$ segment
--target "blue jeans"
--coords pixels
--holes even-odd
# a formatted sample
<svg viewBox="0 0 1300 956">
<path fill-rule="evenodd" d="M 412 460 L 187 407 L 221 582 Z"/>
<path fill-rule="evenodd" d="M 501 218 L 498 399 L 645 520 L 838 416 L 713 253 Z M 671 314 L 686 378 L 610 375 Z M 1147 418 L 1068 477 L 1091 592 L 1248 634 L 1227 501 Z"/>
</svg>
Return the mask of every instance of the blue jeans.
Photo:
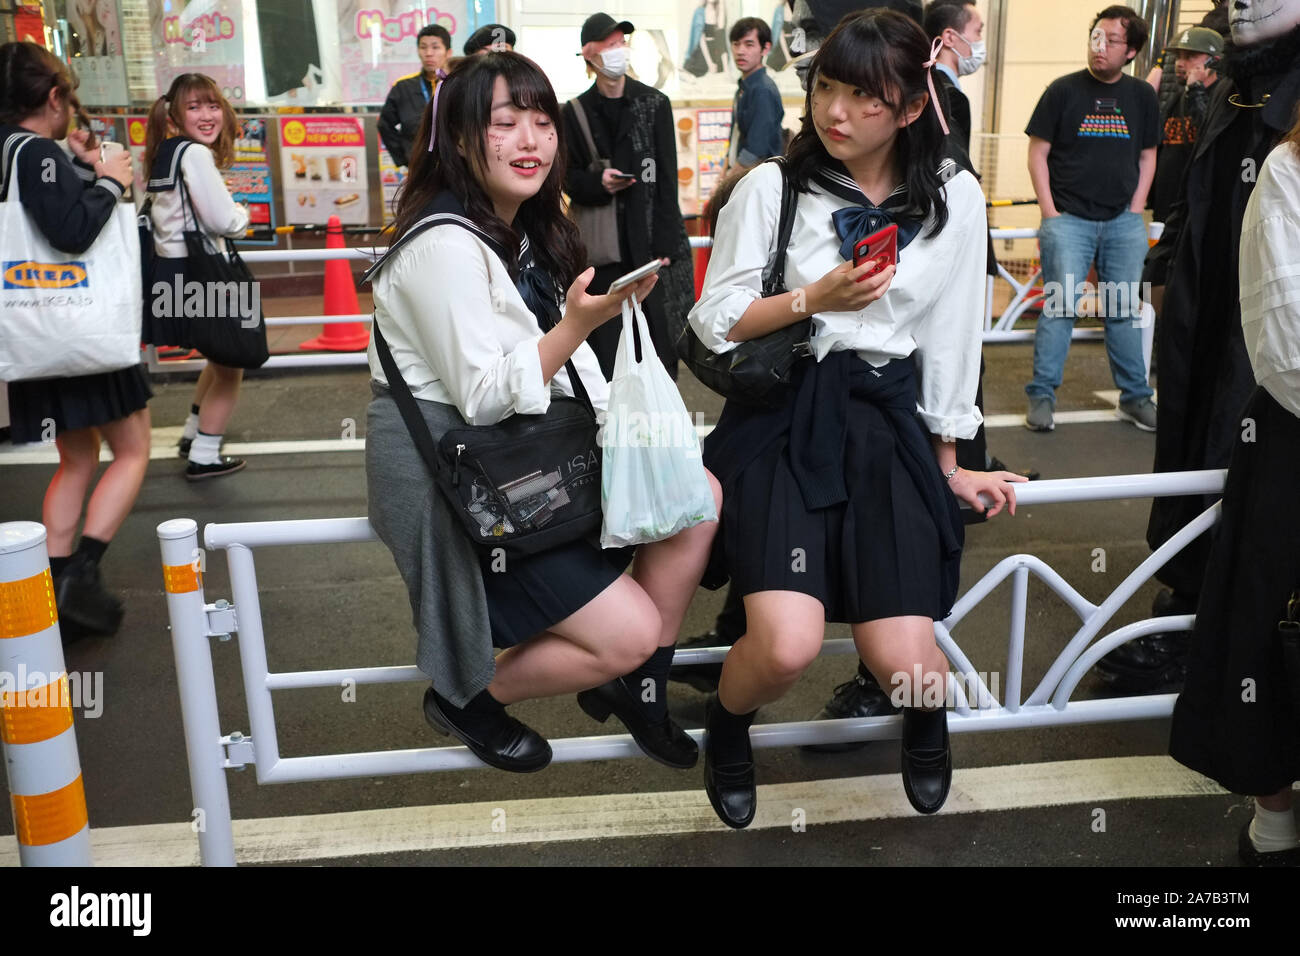
<svg viewBox="0 0 1300 956">
<path fill-rule="evenodd" d="M 1067 214 L 1041 221 L 1039 235 L 1045 298 L 1035 334 L 1033 378 L 1024 391 L 1032 398 L 1045 397 L 1054 400 L 1055 389 L 1061 384 L 1078 306 L 1091 265 L 1097 263 L 1100 315 L 1105 319 L 1105 343 L 1113 379 L 1120 392 L 1121 403 L 1151 397 L 1142 350 L 1140 280 L 1148 245 L 1143 215 L 1125 211 L 1109 221 L 1095 221 Z"/>
</svg>

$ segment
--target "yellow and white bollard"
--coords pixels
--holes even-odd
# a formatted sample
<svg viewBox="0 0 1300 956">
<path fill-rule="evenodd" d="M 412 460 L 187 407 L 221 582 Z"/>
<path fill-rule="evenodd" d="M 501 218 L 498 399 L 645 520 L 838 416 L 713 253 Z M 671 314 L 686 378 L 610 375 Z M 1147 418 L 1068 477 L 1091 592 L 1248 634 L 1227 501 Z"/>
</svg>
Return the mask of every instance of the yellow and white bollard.
<svg viewBox="0 0 1300 956">
<path fill-rule="evenodd" d="M 92 866 L 87 810 L 73 724 L 73 717 L 43 526 L 33 522 L 0 523 L 0 728 L 21 863 L 25 866 Z M 27 687 L 31 676 L 38 680 L 37 686 Z"/>
</svg>

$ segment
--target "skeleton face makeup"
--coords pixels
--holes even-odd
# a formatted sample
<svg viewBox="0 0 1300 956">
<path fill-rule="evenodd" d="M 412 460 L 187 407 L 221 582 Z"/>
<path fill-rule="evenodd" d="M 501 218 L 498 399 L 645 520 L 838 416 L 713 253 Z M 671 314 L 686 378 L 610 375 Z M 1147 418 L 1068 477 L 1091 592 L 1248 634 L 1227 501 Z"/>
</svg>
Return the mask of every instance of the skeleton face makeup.
<svg viewBox="0 0 1300 956">
<path fill-rule="evenodd" d="M 1300 26 L 1300 0 L 1234 0 L 1231 6 L 1230 21 L 1232 39 L 1236 44 L 1247 46 L 1277 38 Z"/>
<path fill-rule="evenodd" d="M 1099 25 L 1092 30 L 1090 35 L 1089 46 L 1091 52 L 1101 54 L 1105 54 L 1107 49 L 1107 40 L 1105 30 Z"/>
</svg>

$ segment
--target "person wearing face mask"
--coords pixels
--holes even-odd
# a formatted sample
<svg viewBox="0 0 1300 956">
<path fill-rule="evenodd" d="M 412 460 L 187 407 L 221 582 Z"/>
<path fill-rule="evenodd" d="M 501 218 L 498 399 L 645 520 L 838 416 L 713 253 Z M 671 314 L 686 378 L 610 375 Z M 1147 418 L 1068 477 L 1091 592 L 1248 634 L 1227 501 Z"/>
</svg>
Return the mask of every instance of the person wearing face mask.
<svg viewBox="0 0 1300 956">
<path fill-rule="evenodd" d="M 1142 279 L 1164 293 L 1156 340 L 1161 406 L 1153 469 L 1156 473 L 1227 468 L 1238 443 L 1251 440 L 1245 407 L 1255 384 L 1241 328 L 1238 269 L 1242 221 L 1264 160 L 1291 127 L 1300 98 L 1300 0 L 1235 0 L 1230 11 L 1230 34 L 1196 146 L 1158 244 L 1149 251 Z M 1186 633 L 1149 635 L 1121 645 L 1097 663 L 1100 676 L 1122 691 L 1149 693 L 1182 682 L 1186 658 Z M 1203 535 L 1187 545 L 1154 573 L 1165 588 L 1154 598 L 1153 615 L 1175 615 L 1195 612 L 1206 570 L 1211 536 Z M 1219 498 L 1218 494 L 1155 498 L 1152 503 L 1147 532 L 1147 544 L 1155 550 Z"/>
<path fill-rule="evenodd" d="M 959 77 L 972 75 L 982 66 L 986 58 L 986 50 L 982 35 L 983 22 L 973 0 L 936 0 L 927 6 L 923 25 L 931 39 L 940 39 L 943 45 L 938 54 L 936 66 L 936 83 L 941 96 L 945 96 L 951 135 L 969 156 L 972 124 L 969 100 L 961 89 Z"/>
<path fill-rule="evenodd" d="M 581 29 L 581 53 L 595 82 L 588 90 L 564 105 L 563 114 L 568 157 L 564 188 L 574 206 L 617 206 L 618 249 L 587 249 L 597 267 L 591 288 L 603 292 L 619 276 L 658 257 L 670 261 L 659 273 L 659 285 L 643 304 L 657 355 L 674 378 L 678 361 L 668 330 L 682 322 L 694 299 L 693 260 L 678 200 L 676 138 L 669 97 L 629 76 L 628 36 L 636 30 L 632 24 L 599 12 L 588 18 Z M 594 330 L 589 341 L 606 376 L 611 378 L 621 326 L 609 322 Z M 592 169 L 597 159 L 607 161 L 603 172 Z"/>
</svg>

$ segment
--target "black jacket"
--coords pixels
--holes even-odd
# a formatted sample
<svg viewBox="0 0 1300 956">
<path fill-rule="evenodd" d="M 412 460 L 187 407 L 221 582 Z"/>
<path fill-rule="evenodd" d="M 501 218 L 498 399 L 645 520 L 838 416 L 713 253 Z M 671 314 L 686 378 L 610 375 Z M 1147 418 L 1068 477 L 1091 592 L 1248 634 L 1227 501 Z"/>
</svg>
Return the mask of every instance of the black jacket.
<svg viewBox="0 0 1300 956">
<path fill-rule="evenodd" d="M 398 80 L 391 89 L 381 111 L 378 122 L 379 133 L 396 166 L 408 166 L 415 134 L 419 126 L 427 104 L 426 92 L 432 97 L 433 92 L 422 72 Z"/>
<path fill-rule="evenodd" d="M 1223 76 L 1210 89 L 1210 106 L 1189 163 L 1180 197 L 1174 202 L 1160 242 L 1148 255 L 1143 279 L 1166 288 L 1157 341 L 1159 411 L 1154 472 L 1226 468 L 1243 431 L 1243 411 L 1255 385 L 1242 334 L 1238 282 L 1238 248 L 1244 212 L 1265 157 L 1291 127 L 1293 110 L 1300 99 L 1300 56 L 1298 52 L 1289 67 L 1253 77 L 1243 85 Z M 1148 545 L 1156 549 L 1219 496 L 1161 497 L 1153 500 L 1147 535 Z M 1208 554 L 1209 535 L 1202 535 L 1155 573 L 1163 583 L 1187 594 L 1199 594 Z M 1270 94 L 1263 108 L 1240 108 L 1229 101 L 1237 92 L 1244 103 L 1257 103 Z"/>
</svg>

